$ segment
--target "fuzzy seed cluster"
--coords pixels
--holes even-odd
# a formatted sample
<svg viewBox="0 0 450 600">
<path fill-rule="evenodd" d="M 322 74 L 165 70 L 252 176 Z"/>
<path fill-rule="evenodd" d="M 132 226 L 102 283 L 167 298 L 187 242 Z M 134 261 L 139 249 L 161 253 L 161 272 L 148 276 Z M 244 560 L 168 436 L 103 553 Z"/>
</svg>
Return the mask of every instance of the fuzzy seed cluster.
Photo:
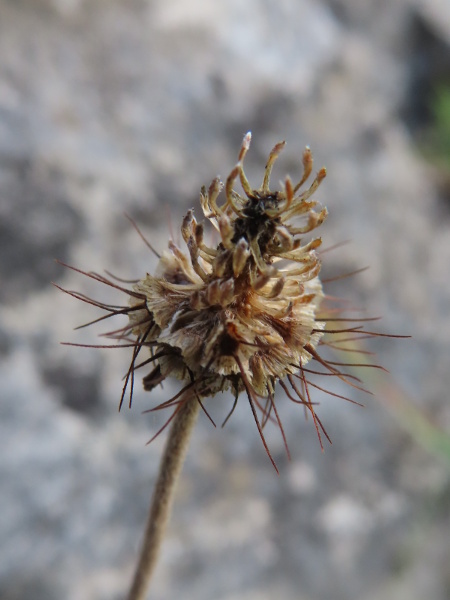
<svg viewBox="0 0 450 600">
<path fill-rule="evenodd" d="M 149 346 L 154 367 L 144 380 L 144 387 L 149 390 L 171 375 L 194 386 L 199 399 L 230 388 L 236 395 L 245 390 L 250 397 L 273 397 L 276 382 L 296 373 L 309 361 L 323 334 L 324 322 L 315 319 L 323 294 L 319 273 L 321 265 L 317 251 L 322 238 L 309 235 L 326 219 L 327 209 L 316 210 L 317 202 L 311 198 L 325 175 L 325 168 L 319 171 L 308 189 L 302 188 L 312 172 L 313 159 L 308 147 L 303 153 L 303 175 L 296 185 L 287 176 L 281 191 L 271 191 L 269 181 L 273 165 L 285 143 L 277 143 L 269 155 L 261 186 L 257 189 L 251 188 L 244 171 L 243 162 L 250 145 L 251 133 L 243 139 L 237 163 L 223 184 L 217 177 L 207 189 L 203 187 L 200 198 L 204 217 L 216 231 L 218 243 L 213 248 L 205 242 L 204 223 L 197 221 L 191 209 L 184 218 L 181 231 L 187 250 L 183 251 L 172 240 L 160 258 L 155 274 L 148 274 L 134 286 L 129 315 L 129 333 L 137 339 L 139 348 Z M 243 193 L 238 193 L 234 187 L 239 179 Z"/>
</svg>

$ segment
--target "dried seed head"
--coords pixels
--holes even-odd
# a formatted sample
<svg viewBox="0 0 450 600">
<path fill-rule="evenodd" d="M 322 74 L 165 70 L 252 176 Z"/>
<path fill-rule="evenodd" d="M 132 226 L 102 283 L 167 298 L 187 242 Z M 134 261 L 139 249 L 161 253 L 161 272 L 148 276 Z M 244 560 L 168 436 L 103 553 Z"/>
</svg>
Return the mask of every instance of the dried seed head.
<svg viewBox="0 0 450 600">
<path fill-rule="evenodd" d="M 274 192 L 269 190 L 269 174 L 283 144 L 277 144 L 270 154 L 261 188 L 253 190 L 247 182 L 242 162 L 250 143 L 250 134 L 246 134 L 241 147 L 239 161 L 227 179 L 225 200 L 220 206 L 217 202 L 219 182 L 214 179 L 207 193 L 204 189 L 201 196 L 204 215 L 219 230 L 220 240 L 216 248 L 206 246 L 203 240 L 203 226 L 197 223 L 192 210 L 188 211 L 181 228 L 189 253 L 189 261 L 173 243 L 161 258 L 157 275 L 147 275 L 133 289 L 140 296 L 131 300 L 137 310 L 129 314 L 133 334 L 144 342 L 151 342 L 157 352 L 166 352 L 159 361 L 161 376 L 172 375 L 187 382 L 196 381 L 199 396 L 211 395 L 220 390 L 233 389 L 237 394 L 244 390 L 258 397 L 271 394 L 278 380 L 296 372 L 311 359 L 311 349 L 317 348 L 325 323 L 316 320 L 316 313 L 323 296 L 319 278 L 320 260 L 315 251 L 322 241 L 318 237 L 304 245 L 298 235 L 298 230 L 312 230 L 322 222 L 326 212 L 316 213 L 314 209 L 317 203 L 308 199 L 325 172 L 321 170 L 308 191 L 295 196 L 293 187 L 287 182 L 283 190 Z M 235 180 L 239 177 L 244 191 L 243 197 L 234 190 Z M 309 164 L 310 151 L 306 149 L 304 162 Z M 147 311 L 147 320 L 142 312 L 144 303 Z"/>
<path fill-rule="evenodd" d="M 135 369 L 153 363 L 153 369 L 144 379 L 144 389 L 150 390 L 171 375 L 186 383 L 180 393 L 151 410 L 172 406 L 177 412 L 184 397 L 183 392 L 191 387 L 199 400 L 230 388 L 237 398 L 241 391 L 246 392 L 261 438 L 271 459 L 262 430 L 268 420 L 273 420 L 283 431 L 274 400 L 275 387 L 278 381 L 291 400 L 304 405 L 312 416 L 320 439 L 320 429 L 326 435 L 309 396 L 309 384 L 335 396 L 312 382 L 306 376 L 315 371 L 305 367 L 312 358 L 326 371 L 322 374 L 334 375 L 359 390 L 358 379 L 339 370 L 337 364 L 324 360 L 316 349 L 324 342 L 324 331 L 338 336 L 345 331 L 347 339 L 338 338 L 330 345 L 335 347 L 358 334 L 375 335 L 360 326 L 325 331 L 325 321 L 342 319 L 326 319 L 317 315 L 324 296 L 319 275 L 321 264 L 317 250 L 321 244 L 321 237 L 314 237 L 305 242 L 302 236 L 318 228 L 327 216 L 326 207 L 316 210 L 318 202 L 310 199 L 326 175 L 324 167 L 319 171 L 309 188 L 301 190 L 312 171 L 313 161 L 310 149 L 306 148 L 303 155 L 303 174 L 295 186 L 288 177 L 280 191 L 270 191 L 270 176 L 274 163 L 284 146 L 284 141 L 275 145 L 268 158 L 261 187 L 253 190 L 246 177 L 242 162 L 250 146 L 250 132 L 243 139 L 237 163 L 223 185 L 217 177 L 208 188 L 202 188 L 200 199 L 204 215 L 218 233 L 219 239 L 215 248 L 204 243 L 204 225 L 196 221 L 193 210 L 189 210 L 182 223 L 181 231 L 188 255 L 171 240 L 161 256 L 154 275 L 148 274 L 129 290 L 98 275 L 87 275 L 129 294 L 130 306 L 119 308 L 103 305 L 72 292 L 68 293 L 108 310 L 109 315 L 128 314 L 129 324 L 108 336 L 134 348 L 120 404 L 129 386 L 131 403 Z M 150 348 L 150 357 L 138 364 L 137 359 L 143 348 Z M 243 189 L 242 195 L 234 189 L 238 178 Z M 219 196 L 224 186 L 224 199 L 220 203 Z M 256 408 L 263 414 L 260 420 Z"/>
</svg>

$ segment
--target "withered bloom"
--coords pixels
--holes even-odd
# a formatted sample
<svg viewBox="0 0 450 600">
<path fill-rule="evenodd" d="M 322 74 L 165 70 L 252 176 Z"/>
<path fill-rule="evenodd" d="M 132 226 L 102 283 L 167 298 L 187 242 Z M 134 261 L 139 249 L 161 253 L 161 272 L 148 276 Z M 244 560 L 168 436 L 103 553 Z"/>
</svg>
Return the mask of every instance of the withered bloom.
<svg viewBox="0 0 450 600">
<path fill-rule="evenodd" d="M 327 216 L 326 208 L 319 209 L 312 197 L 326 174 L 325 169 L 319 171 L 309 188 L 301 190 L 312 172 L 313 161 L 309 147 L 303 153 L 303 177 L 294 185 L 287 176 L 282 191 L 270 191 L 269 180 L 273 165 L 284 145 L 280 142 L 271 150 L 260 188 L 252 189 L 242 167 L 251 139 L 250 132 L 243 139 L 237 163 L 223 185 L 217 177 L 200 195 L 204 216 L 217 232 L 218 244 L 213 248 L 204 242 L 204 223 L 196 221 L 191 209 L 184 218 L 181 230 L 188 252 L 184 252 L 172 241 L 161 256 L 147 243 L 159 259 L 156 271 L 135 282 L 131 290 L 96 273 L 83 273 L 94 279 L 124 292 L 130 298 L 127 306 L 119 307 L 98 302 L 76 292 L 68 293 L 108 312 L 93 323 L 115 315 L 128 315 L 127 325 L 105 335 L 116 342 L 109 347 L 132 347 L 132 355 L 120 402 L 121 407 L 128 388 L 132 399 L 135 371 L 151 364 L 151 370 L 144 378 L 144 388 L 149 391 L 172 375 L 182 382 L 181 391 L 150 411 L 172 408 L 172 413 L 157 435 L 172 421 L 157 476 L 140 554 L 127 600 L 144 600 L 157 559 L 168 521 L 175 488 L 187 447 L 200 407 L 206 412 L 201 400 L 230 389 L 236 397 L 225 423 L 233 411 L 240 393 L 245 393 L 266 451 L 276 469 L 262 430 L 269 420 L 278 426 L 287 445 L 275 401 L 275 388 L 278 383 L 290 400 L 301 405 L 312 417 L 321 443 L 321 431 L 328 437 L 316 413 L 310 394 L 310 386 L 340 398 L 350 399 L 324 388 L 310 379 L 315 374 L 335 377 L 362 391 L 359 378 L 340 370 L 345 366 L 376 366 L 363 361 L 359 364 L 326 360 L 322 354 L 322 345 L 335 350 L 366 353 L 356 346 L 348 347 L 347 342 L 378 334 L 364 330 L 362 324 L 348 325 L 352 320 L 339 315 L 339 308 L 324 307 L 325 296 L 319 279 L 321 238 L 313 235 Z M 331 321 L 344 322 L 342 327 L 330 328 Z M 239 178 L 243 195 L 233 188 Z M 219 199 L 224 186 L 223 200 Z"/>
<path fill-rule="evenodd" d="M 134 349 L 121 400 L 130 386 L 130 402 L 136 369 L 152 363 L 152 371 L 144 377 L 144 389 L 151 390 L 170 375 L 184 382 L 182 390 L 175 396 L 151 410 L 170 407 L 174 409 L 167 425 L 183 404 L 186 390 L 191 389 L 199 401 L 222 391 L 231 390 L 236 398 L 231 413 L 241 392 L 245 392 L 266 450 L 272 459 L 264 439 L 263 428 L 269 419 L 277 423 L 283 433 L 274 398 L 276 383 L 280 384 L 290 399 L 304 406 L 312 416 L 320 439 L 320 429 L 326 434 L 315 412 L 309 393 L 310 384 L 326 392 L 306 376 L 315 371 L 306 366 L 312 359 L 318 363 L 323 373 L 335 376 L 358 388 L 357 378 L 338 370 L 340 364 L 326 361 L 319 355 L 318 346 L 324 343 L 323 334 L 364 333 L 361 326 L 326 330 L 326 322 L 340 319 L 320 317 L 319 310 L 324 295 L 320 278 L 321 259 L 317 251 L 322 239 L 313 235 L 327 216 L 327 208 L 317 209 L 318 202 L 311 198 L 326 175 L 325 168 L 320 169 L 309 188 L 301 189 L 311 174 L 313 161 L 309 147 L 303 153 L 303 175 L 294 185 L 288 176 L 281 191 L 270 191 L 269 180 L 273 166 L 285 142 L 276 143 L 269 156 L 261 185 L 257 190 L 251 187 L 244 172 L 243 163 L 252 136 L 248 132 L 243 139 L 237 163 L 223 185 L 219 178 L 214 179 L 208 189 L 202 188 L 200 199 L 204 216 L 218 233 L 217 247 L 209 247 L 204 240 L 204 224 L 195 219 L 193 210 L 189 210 L 182 223 L 181 232 L 189 253 L 184 252 L 172 240 L 161 256 L 155 274 L 148 274 L 129 289 L 93 273 L 87 275 L 129 294 L 130 305 L 119 308 L 98 303 L 73 292 L 68 292 L 108 311 L 108 316 L 127 313 L 129 321 L 125 327 L 107 335 Z M 234 188 L 238 179 L 245 194 L 239 194 Z M 138 361 L 143 349 L 149 350 L 150 356 Z M 219 199 L 224 188 L 223 200 Z"/>
</svg>

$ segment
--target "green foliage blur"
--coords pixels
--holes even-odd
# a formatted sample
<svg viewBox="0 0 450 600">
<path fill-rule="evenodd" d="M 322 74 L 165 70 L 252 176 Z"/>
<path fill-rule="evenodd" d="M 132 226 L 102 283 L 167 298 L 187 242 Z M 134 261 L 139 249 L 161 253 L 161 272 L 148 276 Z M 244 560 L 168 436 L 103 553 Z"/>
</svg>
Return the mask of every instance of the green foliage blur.
<svg viewBox="0 0 450 600">
<path fill-rule="evenodd" d="M 450 171 L 450 83 L 442 83 L 436 87 L 430 102 L 431 123 L 425 136 L 425 153 L 428 159 L 439 167 Z"/>
</svg>

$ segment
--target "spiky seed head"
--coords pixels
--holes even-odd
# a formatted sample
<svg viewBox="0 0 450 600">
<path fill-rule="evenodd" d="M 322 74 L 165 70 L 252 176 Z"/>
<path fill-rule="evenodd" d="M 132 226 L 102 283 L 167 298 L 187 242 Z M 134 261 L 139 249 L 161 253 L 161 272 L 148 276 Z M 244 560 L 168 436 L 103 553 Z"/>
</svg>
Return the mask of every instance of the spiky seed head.
<svg viewBox="0 0 450 600">
<path fill-rule="evenodd" d="M 131 404 L 135 370 L 151 363 L 153 368 L 143 380 L 145 390 L 151 390 L 170 375 L 184 382 L 179 394 L 150 410 L 173 407 L 175 415 L 186 398 L 184 392 L 191 389 L 199 400 L 230 388 L 237 399 L 241 391 L 246 392 L 262 441 L 274 465 L 263 434 L 263 427 L 271 419 L 278 425 L 285 439 L 275 402 L 275 387 L 278 382 L 290 399 L 305 406 L 312 416 L 320 440 L 320 430 L 329 439 L 315 411 L 309 392 L 309 384 L 333 396 L 344 397 L 313 383 L 308 376 L 316 372 L 306 367 L 311 359 L 331 375 L 360 390 L 359 379 L 340 370 L 343 363 L 327 362 L 318 351 L 318 345 L 325 344 L 335 349 L 350 339 L 380 334 L 365 331 L 361 325 L 334 329 L 325 328 L 325 322 L 348 319 L 321 316 L 319 310 L 324 294 L 319 276 L 321 263 L 318 251 L 322 238 L 309 235 L 322 224 L 328 213 L 311 198 L 326 175 L 326 169 L 320 169 L 309 187 L 302 189 L 313 169 L 312 152 L 307 146 L 303 154 L 303 173 L 296 185 L 287 177 L 280 191 L 270 190 L 270 177 L 273 166 L 285 143 L 276 143 L 269 156 L 260 187 L 253 190 L 244 172 L 243 161 L 250 147 L 251 133 L 246 133 L 236 163 L 223 185 L 219 178 L 214 179 L 208 189 L 202 188 L 200 200 L 204 216 L 216 231 L 218 239 L 214 247 L 204 243 L 204 222 L 198 223 L 191 208 L 182 221 L 181 231 L 187 250 L 182 250 L 171 240 L 161 256 L 148 244 L 159 259 L 154 275 L 148 274 L 129 289 L 93 273 L 84 273 L 129 295 L 129 305 L 119 308 L 97 302 L 75 292 L 67 293 L 107 310 L 107 316 L 128 314 L 128 325 L 107 335 L 123 346 L 133 346 L 133 352 L 120 403 L 129 387 Z M 333 343 L 324 342 L 323 334 L 338 335 Z M 238 178 L 244 193 L 239 193 L 234 189 Z M 142 349 L 149 349 L 150 356 L 141 360 Z M 346 363 L 350 366 L 380 366 Z M 225 192 L 223 200 L 219 200 L 223 188 Z"/>
<path fill-rule="evenodd" d="M 250 133 L 244 137 L 237 163 L 226 182 L 226 195 L 221 205 L 217 201 L 221 184 L 216 178 L 207 191 L 203 188 L 201 200 L 204 216 L 220 234 L 217 247 L 208 247 L 203 240 L 203 225 L 196 222 L 193 210 L 189 210 L 182 223 L 182 235 L 189 252 L 188 256 L 172 242 L 161 258 L 155 275 L 148 274 L 133 288 L 140 298 L 131 298 L 136 310 L 130 313 L 132 332 L 144 343 L 150 342 L 155 352 L 165 354 L 158 360 L 161 376 L 171 375 L 187 382 L 196 381 L 199 397 L 206 396 L 231 388 L 237 393 L 244 390 L 259 397 L 273 393 L 276 382 L 308 362 L 322 335 L 324 322 L 316 320 L 316 313 L 323 296 L 322 287 L 319 277 L 320 261 L 316 251 L 321 243 L 320 237 L 304 243 L 298 232 L 314 230 L 325 219 L 326 211 L 315 212 L 317 202 L 309 199 L 325 173 L 321 170 L 309 189 L 296 195 L 289 179 L 281 191 L 270 191 L 269 176 L 274 162 L 284 144 L 278 143 L 270 153 L 261 188 L 251 189 L 244 172 L 243 160 L 250 144 Z M 240 194 L 233 188 L 239 176 L 245 194 Z M 303 162 L 310 168 L 310 152 L 307 148 Z"/>
</svg>

